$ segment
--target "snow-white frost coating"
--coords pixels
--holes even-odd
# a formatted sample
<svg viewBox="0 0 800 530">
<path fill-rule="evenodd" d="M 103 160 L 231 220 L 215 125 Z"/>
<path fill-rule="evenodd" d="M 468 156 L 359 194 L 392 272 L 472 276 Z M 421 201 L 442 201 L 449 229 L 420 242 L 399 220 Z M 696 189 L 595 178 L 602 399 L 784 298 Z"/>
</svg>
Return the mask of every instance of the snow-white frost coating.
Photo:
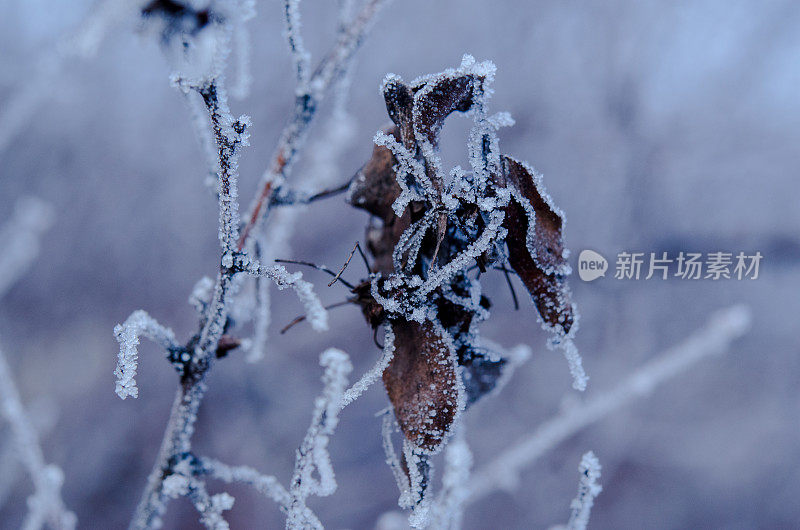
<svg viewBox="0 0 800 530">
<path fill-rule="evenodd" d="M 328 330 L 328 316 L 327 312 L 314 292 L 312 283 L 302 280 L 302 272 L 289 273 L 282 265 L 264 266 L 254 260 L 244 259 L 242 266 L 248 272 L 254 275 L 268 278 L 272 280 L 280 290 L 290 287 L 295 291 L 306 311 L 306 317 L 312 328 L 318 331 Z"/>
<path fill-rule="evenodd" d="M 380 378 L 394 356 L 395 347 L 394 343 L 395 337 L 391 326 L 386 325 L 385 329 L 384 346 L 382 355 L 375 365 L 362 375 L 360 379 L 345 391 L 341 404 L 342 408 L 350 404 L 363 394 L 372 384 Z"/>
<path fill-rule="evenodd" d="M 457 530 L 462 527 L 463 507 L 469 495 L 469 483 L 471 468 L 473 460 L 471 451 L 465 439 L 462 427 L 447 446 L 445 453 L 445 465 L 442 480 L 442 488 L 431 508 L 429 527 L 434 529 L 451 530 Z"/>
<path fill-rule="evenodd" d="M 143 335 L 161 346 L 166 350 L 178 347 L 173 331 L 161 325 L 146 312 L 142 310 L 137 310 L 131 314 L 125 322 L 117 325 L 114 329 L 115 336 L 120 346 L 116 368 L 114 372 L 116 379 L 116 386 L 115 391 L 120 398 L 124 400 L 128 397 L 138 398 L 138 389 L 135 379 L 138 366 L 138 355 L 139 337 Z"/>
<path fill-rule="evenodd" d="M 572 501 L 570 505 L 571 513 L 567 526 L 567 530 L 585 530 L 588 524 L 591 511 L 594 503 L 594 499 L 601 493 L 602 487 L 598 483 L 601 473 L 601 467 L 599 462 L 593 452 L 589 451 L 583 455 L 579 466 L 580 478 L 577 496 Z"/>
<path fill-rule="evenodd" d="M 338 417 L 344 392 L 347 386 L 347 377 L 352 368 L 349 358 L 344 352 L 332 348 L 327 350 L 321 355 L 320 364 L 326 369 L 323 377 L 324 387 L 322 395 L 316 399 L 311 424 L 296 456 L 295 470 L 289 490 L 291 499 L 287 512 L 287 529 L 323 528 L 317 518 L 306 505 L 307 498 L 312 495 L 325 496 L 332 494 L 337 487 L 328 449 L 329 440 L 338 422 Z"/>
</svg>

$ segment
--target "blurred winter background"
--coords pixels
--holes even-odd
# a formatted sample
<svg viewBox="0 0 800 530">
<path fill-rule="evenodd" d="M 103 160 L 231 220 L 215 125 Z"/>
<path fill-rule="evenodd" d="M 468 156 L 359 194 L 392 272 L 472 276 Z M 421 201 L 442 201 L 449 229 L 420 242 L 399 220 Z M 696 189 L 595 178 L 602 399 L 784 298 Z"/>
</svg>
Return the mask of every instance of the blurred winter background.
<svg viewBox="0 0 800 530">
<path fill-rule="evenodd" d="M 754 308 L 754 328 L 723 357 L 707 359 L 642 399 L 578 433 L 526 469 L 519 489 L 495 492 L 467 508 L 464 528 L 543 528 L 566 521 L 575 492 L 579 457 L 591 448 L 603 463 L 602 487 L 589 523 L 592 528 L 787 528 L 800 526 L 800 358 L 795 334 L 800 246 L 797 169 L 800 165 L 800 4 L 791 1 L 745 2 L 713 1 L 639 2 L 395 0 L 381 15 L 357 58 L 349 104 L 354 122 L 351 143 L 338 159 L 327 161 L 320 141 L 331 106 L 327 99 L 296 174 L 329 169 L 338 183 L 350 177 L 368 157 L 374 132 L 388 120 L 377 86 L 387 71 L 409 78 L 457 65 L 465 51 L 498 65 L 492 109 L 510 111 L 517 125 L 499 132 L 503 151 L 530 162 L 544 174 L 547 188 L 569 217 L 565 236 L 575 259 L 580 249 L 592 248 L 612 259 L 619 251 L 760 251 L 764 257 L 757 281 L 614 280 L 611 275 L 592 283 L 570 282 L 582 316 L 577 341 L 591 379 L 585 396 L 574 392 L 564 358 L 548 349 L 528 299 L 516 313 L 501 275 L 485 286 L 495 305 L 482 333 L 505 345 L 530 344 L 535 352 L 502 392 L 468 412 L 467 433 L 478 466 L 569 404 L 614 387 L 628 374 L 702 325 L 712 311 L 742 301 Z M 177 380 L 158 347 L 143 342 L 138 400 L 120 401 L 114 393 L 113 369 L 118 348 L 111 329 L 141 307 L 185 338 L 196 330 L 196 316 L 185 300 L 197 279 L 214 273 L 219 257 L 216 202 L 204 185 L 205 163 L 182 98 L 168 83 L 170 71 L 156 40 L 136 19 L 121 20 L 92 58 L 66 57 L 50 74 L 42 61 L 95 9 L 91 1 L 0 1 L 0 116 L 21 111 L 24 119 L 0 134 L 0 221 L 10 217 L 18 197 L 34 195 L 55 205 L 55 225 L 44 237 L 41 256 L 0 303 L 0 338 L 26 403 L 36 414 L 46 458 L 65 470 L 64 500 L 86 528 L 122 528 L 128 523 L 158 449 Z M 319 352 L 331 345 L 349 352 L 359 375 L 379 354 L 357 308 L 333 309 L 330 332 L 315 333 L 302 323 L 283 336 L 277 331 L 302 310 L 292 293 L 275 294 L 272 336 L 266 359 L 250 366 L 235 352 L 214 369 L 195 438 L 198 452 L 288 478 L 320 384 Z M 388 402 L 378 384 L 343 413 L 331 449 L 340 489 L 331 497 L 310 501 L 329 528 L 372 528 L 396 507 L 398 492 L 381 450 L 379 412 Z M 247 99 L 231 101 L 232 112 L 253 116 L 252 139 L 241 158 L 241 195 L 247 204 L 292 108 L 293 74 L 282 33 L 281 2 L 259 2 L 251 27 L 253 88 Z M 287 257 L 338 266 L 362 233 L 367 218 L 336 197 L 309 207 L 301 216 Z M 0 470 L 0 527 L 19 526 L 32 486 L 19 466 L 6 457 Z M 232 488 L 237 503 L 228 518 L 233 528 L 281 527 L 285 518 L 275 506 L 247 488 Z M 304 35 L 316 63 L 334 38 L 335 3 L 309 0 L 302 5 Z M 463 164 L 468 120 L 455 116 L 444 127 L 445 158 Z M 197 515 L 187 500 L 172 501 L 166 521 L 167 528 L 198 528 Z M 342 300 L 348 292 L 313 271 L 304 271 L 327 304 Z M 354 260 L 344 277 L 360 280 L 364 268 Z M 8 428 L 0 424 L 0 451 L 8 449 Z"/>
</svg>

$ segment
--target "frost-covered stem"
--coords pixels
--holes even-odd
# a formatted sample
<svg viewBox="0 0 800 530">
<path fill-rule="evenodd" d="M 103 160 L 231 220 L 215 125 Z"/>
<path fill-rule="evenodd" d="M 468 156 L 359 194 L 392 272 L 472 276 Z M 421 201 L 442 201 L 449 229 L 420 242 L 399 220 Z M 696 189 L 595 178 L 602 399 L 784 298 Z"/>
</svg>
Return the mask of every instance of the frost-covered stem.
<svg viewBox="0 0 800 530">
<path fill-rule="evenodd" d="M 193 355 L 191 370 L 193 377 L 201 377 L 203 373 L 209 369 L 220 338 L 223 333 L 228 314 L 227 304 L 233 281 L 234 270 L 223 267 L 219 273 L 217 278 L 211 300 L 208 305 L 202 321 L 202 331 Z"/>
<path fill-rule="evenodd" d="M 473 460 L 471 452 L 464 436 L 464 427 L 462 424 L 455 436 L 448 444 L 445 453 L 445 467 L 442 479 L 442 489 L 431 509 L 431 515 L 430 528 L 445 530 L 457 530 L 462 527 L 463 507 L 469 495 L 469 488 L 471 468 Z"/>
<path fill-rule="evenodd" d="M 4 355 L 0 349 L 0 411 L 10 426 L 13 438 L 18 454 L 34 485 L 35 492 L 28 501 L 30 511 L 23 525 L 27 529 L 40 528 L 45 521 L 54 529 L 70 529 L 75 527 L 76 521 L 75 515 L 67 510 L 60 496 L 60 488 L 63 481 L 63 473 L 58 467 L 46 464 L 36 431 L 30 422 L 27 414 L 22 405 L 20 397 Z"/>
<path fill-rule="evenodd" d="M 579 467 L 580 477 L 578 491 L 576 498 L 570 503 L 571 514 L 567 524 L 567 530 L 585 530 L 588 524 L 589 519 L 594 500 L 603 489 L 598 483 L 601 473 L 601 466 L 596 456 L 590 451 L 583 455 Z"/>
<path fill-rule="evenodd" d="M 741 336 L 749 329 L 751 317 L 749 308 L 739 305 L 715 313 L 706 326 L 697 331 L 684 342 L 663 353 L 632 374 L 614 389 L 598 395 L 541 424 L 534 432 L 524 437 L 474 474 L 469 500 L 474 501 L 498 489 L 512 489 L 518 481 L 521 469 L 529 465 L 563 441 L 587 426 L 600 420 L 616 410 L 650 394 L 655 387 L 677 375 L 706 357 L 723 353 L 735 339 Z"/>
<path fill-rule="evenodd" d="M 296 98 L 295 113 L 283 130 L 277 147 L 267 170 L 262 178 L 261 190 L 250 206 L 248 221 L 242 232 L 239 240 L 238 249 L 243 249 L 252 230 L 269 208 L 269 200 L 276 188 L 280 186 L 279 182 L 287 178 L 300 147 L 307 135 L 308 128 L 316 113 L 317 107 L 334 80 L 338 79 L 347 69 L 348 65 L 370 27 L 378 11 L 389 0 L 368 0 L 347 30 L 341 33 L 336 45 L 322 61 L 308 81 L 308 92 Z"/>
<path fill-rule="evenodd" d="M 301 25 L 299 8 L 300 6 L 300 0 L 284 0 L 284 14 L 285 34 L 288 44 L 295 71 L 297 87 L 296 92 L 297 95 L 306 94 L 308 90 L 307 86 L 310 55 L 305 48 L 300 30 Z"/>
<path fill-rule="evenodd" d="M 148 478 L 145 489 L 130 526 L 131 529 L 139 529 L 154 528 L 160 526 L 160 520 L 165 512 L 169 496 L 164 493 L 164 479 L 172 473 L 176 457 L 189 452 L 191 448 L 191 437 L 194 431 L 194 426 L 201 401 L 206 389 L 204 381 L 195 381 L 181 387 L 178 391 L 175 398 L 167 427 L 156 462 Z"/>
<path fill-rule="evenodd" d="M 321 396 L 316 399 L 314 412 L 310 426 L 297 452 L 294 473 L 289 490 L 290 502 L 288 509 L 286 528 L 293 529 L 322 528 L 321 523 L 306 505 L 306 498 L 311 495 L 324 496 L 331 495 L 337 487 L 328 451 L 329 440 L 338 422 L 338 414 L 341 409 L 342 396 L 347 385 L 347 377 L 352 369 L 348 356 L 342 351 L 331 348 L 325 351 L 320 358 L 320 364 L 326 369 L 323 378 L 324 388 Z M 317 478 L 313 477 L 316 471 Z"/>
<path fill-rule="evenodd" d="M 313 290 L 313 285 L 302 279 L 302 273 L 298 272 L 291 274 L 281 265 L 266 266 L 256 261 L 238 255 L 234 263 L 238 270 L 244 271 L 256 276 L 272 279 L 280 290 L 290 287 L 295 291 L 298 297 L 305 307 L 307 320 L 316 331 L 328 330 L 328 317 L 327 312 Z"/>
<path fill-rule="evenodd" d="M 252 487 L 261 494 L 277 503 L 285 511 L 291 503 L 291 498 L 286 490 L 280 483 L 276 477 L 269 475 L 264 475 L 252 468 L 245 466 L 230 466 L 212 458 L 201 457 L 198 462 L 196 472 L 230 484 L 235 483 L 245 484 Z"/>
<path fill-rule="evenodd" d="M 250 119 L 244 116 L 235 121 L 229 110 L 225 93 L 217 81 L 197 89 L 204 101 L 212 127 L 217 150 L 219 210 L 220 236 L 223 253 L 232 257 L 238 236 L 239 215 L 238 192 L 238 159 L 240 147 L 249 143 L 246 131 Z"/>
<path fill-rule="evenodd" d="M 345 391 L 341 404 L 342 409 L 350 404 L 363 394 L 372 384 L 380 378 L 392 360 L 395 351 L 394 336 L 391 326 L 386 325 L 385 329 L 384 346 L 382 355 L 375 365 L 362 375 L 360 379 Z"/>
<path fill-rule="evenodd" d="M 159 344 L 167 351 L 178 347 L 173 331 L 161 325 L 147 313 L 142 310 L 136 310 L 123 324 L 115 326 L 114 333 L 120 345 L 117 366 L 114 372 L 117 378 L 115 392 L 123 400 L 130 396 L 134 398 L 138 397 L 138 389 L 135 378 L 138 367 L 138 353 L 139 337 L 143 335 Z"/>
</svg>

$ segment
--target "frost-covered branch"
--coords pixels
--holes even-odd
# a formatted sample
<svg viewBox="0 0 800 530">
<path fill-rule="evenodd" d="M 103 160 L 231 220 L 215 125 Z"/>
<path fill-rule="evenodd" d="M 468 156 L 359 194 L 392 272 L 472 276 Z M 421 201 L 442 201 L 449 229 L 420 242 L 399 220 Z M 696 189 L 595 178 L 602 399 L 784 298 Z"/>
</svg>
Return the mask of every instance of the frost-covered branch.
<svg viewBox="0 0 800 530">
<path fill-rule="evenodd" d="M 284 0 L 284 14 L 285 34 L 288 44 L 295 72 L 297 88 L 296 91 L 297 95 L 303 95 L 307 93 L 308 74 L 310 59 L 310 54 L 305 48 L 300 30 L 301 26 L 300 15 L 300 0 Z"/>
<path fill-rule="evenodd" d="M 262 474 L 253 468 L 246 466 L 230 466 L 215 459 L 201 457 L 198 463 L 196 473 L 205 475 L 229 484 L 237 483 L 250 486 L 285 509 L 291 504 L 291 498 L 286 490 L 274 476 Z"/>
<path fill-rule="evenodd" d="M 707 324 L 682 343 L 666 351 L 623 380 L 616 388 L 597 395 L 582 404 L 576 405 L 565 412 L 541 424 L 534 432 L 518 441 L 475 473 L 471 486 L 470 502 L 474 502 L 497 489 L 513 489 L 519 481 L 519 474 L 523 468 L 530 465 L 543 455 L 583 428 L 602 419 L 622 407 L 650 394 L 654 388 L 682 372 L 707 357 L 723 353 L 735 339 L 743 335 L 749 329 L 751 318 L 750 310 L 744 306 L 734 306 L 714 314 Z"/>
<path fill-rule="evenodd" d="M 291 501 L 288 509 L 287 528 L 295 529 L 322 528 L 317 518 L 306 505 L 307 498 L 312 495 L 323 496 L 331 495 L 337 487 L 328 451 L 329 440 L 338 422 L 338 417 L 344 392 L 347 386 L 347 376 L 353 368 L 348 357 L 344 352 L 334 349 L 328 349 L 321 355 L 320 364 L 326 369 L 323 377 L 324 387 L 322 395 L 316 399 L 314 412 L 311 424 L 303 441 L 297 452 L 295 468 L 289 491 Z"/>
<path fill-rule="evenodd" d="M 249 134 L 246 129 L 250 124 L 250 118 L 244 115 L 235 120 L 231 114 L 224 89 L 218 81 L 212 81 L 205 85 L 194 88 L 203 98 L 212 127 L 217 153 L 219 220 L 219 236 L 223 251 L 224 259 L 232 259 L 238 237 L 239 219 L 238 186 L 238 162 L 240 147 L 249 145 Z"/>
<path fill-rule="evenodd" d="M 328 329 L 328 317 L 327 312 L 313 290 L 313 285 L 303 280 L 301 272 L 290 273 L 281 265 L 264 266 L 256 261 L 244 258 L 241 261 L 237 260 L 237 265 L 252 275 L 271 279 L 280 290 L 289 287 L 293 289 L 304 306 L 306 311 L 306 318 L 314 330 L 323 331 Z"/>
<path fill-rule="evenodd" d="M 571 510 L 571 514 L 566 527 L 567 530 L 585 530 L 588 524 L 591 511 L 594 503 L 594 499 L 601 493 L 602 487 L 598 483 L 601 473 L 601 467 L 599 461 L 592 451 L 583 454 L 579 467 L 580 478 L 577 496 L 573 500 L 570 505 Z"/>
<path fill-rule="evenodd" d="M 262 177 L 261 190 L 250 206 L 247 224 L 242 231 L 238 249 L 243 249 L 251 232 L 264 216 L 270 205 L 269 199 L 288 177 L 299 150 L 307 135 L 308 129 L 326 92 L 333 82 L 346 72 L 349 64 L 371 26 L 378 11 L 389 0 L 368 0 L 359 13 L 345 31 L 341 33 L 335 46 L 321 62 L 309 79 L 307 93 L 297 97 L 294 114 L 282 132 L 279 142 L 268 168 Z"/>
<path fill-rule="evenodd" d="M 237 185 L 239 148 L 247 143 L 248 118 L 234 119 L 229 109 L 223 86 L 224 70 L 231 42 L 252 10 L 252 0 L 213 3 L 207 10 L 199 11 L 194 4 L 183 5 L 179 14 L 167 4 L 153 1 L 141 13 L 159 29 L 162 42 L 175 67 L 174 82 L 185 93 L 195 91 L 202 97 L 207 117 L 207 125 L 194 119 L 211 165 L 215 166 L 218 178 L 219 234 L 222 250 L 218 273 L 215 282 L 202 281 L 190 297 L 191 304 L 201 312 L 198 332 L 183 347 L 162 340 L 181 379 L 160 450 L 130 528 L 151 528 L 159 526 L 168 501 L 175 493 L 188 495 L 201 513 L 203 522 L 212 527 L 226 527 L 221 512 L 231 506 L 232 498 L 208 495 L 201 480 L 177 467 L 191 454 L 193 433 L 198 411 L 206 390 L 206 378 L 221 350 L 240 282 L 236 282 L 237 275 L 248 273 L 259 277 L 260 302 L 267 302 L 265 279 L 273 280 L 280 289 L 291 287 L 301 300 L 314 330 L 327 329 L 327 314 L 309 283 L 303 280 L 300 273 L 290 274 L 283 267 L 262 265 L 264 260 L 273 258 L 256 251 L 265 246 L 262 236 L 250 239 L 273 184 L 272 174 L 281 179 L 286 177 L 320 101 L 328 87 L 343 74 L 382 0 L 369 0 L 360 14 L 340 36 L 334 49 L 310 78 L 307 94 L 297 96 L 295 116 L 284 132 L 272 168 L 279 168 L 266 176 L 264 190 L 254 199 L 250 219 L 240 235 Z M 326 368 L 326 405 L 317 407 L 319 412 L 308 438 L 310 459 L 298 459 L 300 483 L 293 485 L 286 494 L 290 498 L 282 503 L 292 519 L 304 525 L 317 520 L 305 506 L 305 499 L 310 493 L 323 494 L 332 490 L 333 476 L 326 455 L 327 438 L 334 426 L 346 380 L 341 373 L 349 363 L 341 352 L 327 352 L 323 357 Z M 239 468 L 226 468 L 206 462 L 196 472 L 233 480 L 248 479 L 280 498 L 280 490 L 270 487 L 270 480 Z M 135 338 L 126 340 L 132 347 L 120 353 L 122 397 L 135 394 Z M 286 4 L 291 45 L 302 59 L 302 44 L 296 31 L 299 24 L 295 1 Z M 261 307 L 255 338 L 263 341 L 270 314 Z M 320 483 L 315 488 L 309 478 L 313 469 L 320 474 Z M 298 75 L 302 77 L 302 61 L 298 59 Z M 275 236 L 280 245 L 282 233 Z"/>
<path fill-rule="evenodd" d="M 348 388 L 343 397 L 341 406 L 343 408 L 353 402 L 359 397 L 376 381 L 380 378 L 388 366 L 392 359 L 395 351 L 394 340 L 394 334 L 390 326 L 386 326 L 385 331 L 384 346 L 382 355 L 375 365 L 362 375 L 360 379 L 349 388 Z"/>
<path fill-rule="evenodd" d="M 4 355 L 0 349 L 0 410 L 5 420 L 9 423 L 18 455 L 34 484 L 35 492 L 28 500 L 29 512 L 23 525 L 24 529 L 37 529 L 42 527 L 45 522 L 55 529 L 70 529 L 75 527 L 76 521 L 75 515 L 67 510 L 61 498 L 60 489 L 64 479 L 63 472 L 56 466 L 45 462 L 35 428 L 31 424 L 27 414 L 22 405 L 20 397 Z"/>
<path fill-rule="evenodd" d="M 167 351 L 180 349 L 172 330 L 161 325 L 146 312 L 142 310 L 137 310 L 129 316 L 125 322 L 116 326 L 114 330 L 115 337 L 120 345 L 117 364 L 114 373 L 117 379 L 115 392 L 122 400 L 130 396 L 134 398 L 138 397 L 138 389 L 135 379 L 138 366 L 138 355 L 139 337 L 143 335 L 159 345 Z"/>
<path fill-rule="evenodd" d="M 56 466 L 45 462 L 38 436 L 28 413 L 25 409 L 4 354 L 0 348 L 0 413 L 10 426 L 13 443 L 18 457 L 33 482 L 35 491 L 28 499 L 29 511 L 22 525 L 25 529 L 37 529 L 46 524 L 55 529 L 70 529 L 76 526 L 76 516 L 65 508 L 60 492 L 64 479 L 63 472 Z M 38 199 L 28 198 L 18 201 L 12 218 L 0 231 L 0 297 L 20 277 L 39 252 L 41 234 L 51 225 L 53 213 L 51 206 Z"/>
</svg>

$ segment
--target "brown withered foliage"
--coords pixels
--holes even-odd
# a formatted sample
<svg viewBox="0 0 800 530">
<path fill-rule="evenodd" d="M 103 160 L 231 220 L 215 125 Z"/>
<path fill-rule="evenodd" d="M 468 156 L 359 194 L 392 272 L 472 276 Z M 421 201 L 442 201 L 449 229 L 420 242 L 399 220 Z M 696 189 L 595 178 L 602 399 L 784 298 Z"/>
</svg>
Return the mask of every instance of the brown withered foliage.
<svg viewBox="0 0 800 530">
<path fill-rule="evenodd" d="M 395 76 L 387 76 L 382 88 L 391 124 L 376 135 L 372 156 L 351 181 L 348 202 L 372 215 L 365 239 L 372 258 L 371 278 L 354 289 L 370 327 L 388 326 L 394 352 L 382 377 L 396 417 L 406 441 L 418 456 L 433 453 L 444 445 L 461 411 L 497 386 L 508 361 L 480 346 L 477 324 L 489 316 L 490 300 L 481 293 L 480 274 L 494 268 L 513 269 L 528 290 L 545 327 L 554 334 L 553 344 L 567 344 L 575 330 L 575 313 L 565 278 L 570 272 L 562 237 L 563 216 L 543 189 L 540 177 L 528 166 L 499 153 L 496 129 L 511 122 L 505 115 L 487 116 L 485 106 L 494 72 L 491 63 L 478 63 L 466 56 L 460 68 L 425 77 L 408 84 Z M 453 112 L 468 113 L 476 123 L 469 139 L 470 172 L 457 168 L 445 174 L 439 156 L 439 135 L 445 119 Z"/>
</svg>

